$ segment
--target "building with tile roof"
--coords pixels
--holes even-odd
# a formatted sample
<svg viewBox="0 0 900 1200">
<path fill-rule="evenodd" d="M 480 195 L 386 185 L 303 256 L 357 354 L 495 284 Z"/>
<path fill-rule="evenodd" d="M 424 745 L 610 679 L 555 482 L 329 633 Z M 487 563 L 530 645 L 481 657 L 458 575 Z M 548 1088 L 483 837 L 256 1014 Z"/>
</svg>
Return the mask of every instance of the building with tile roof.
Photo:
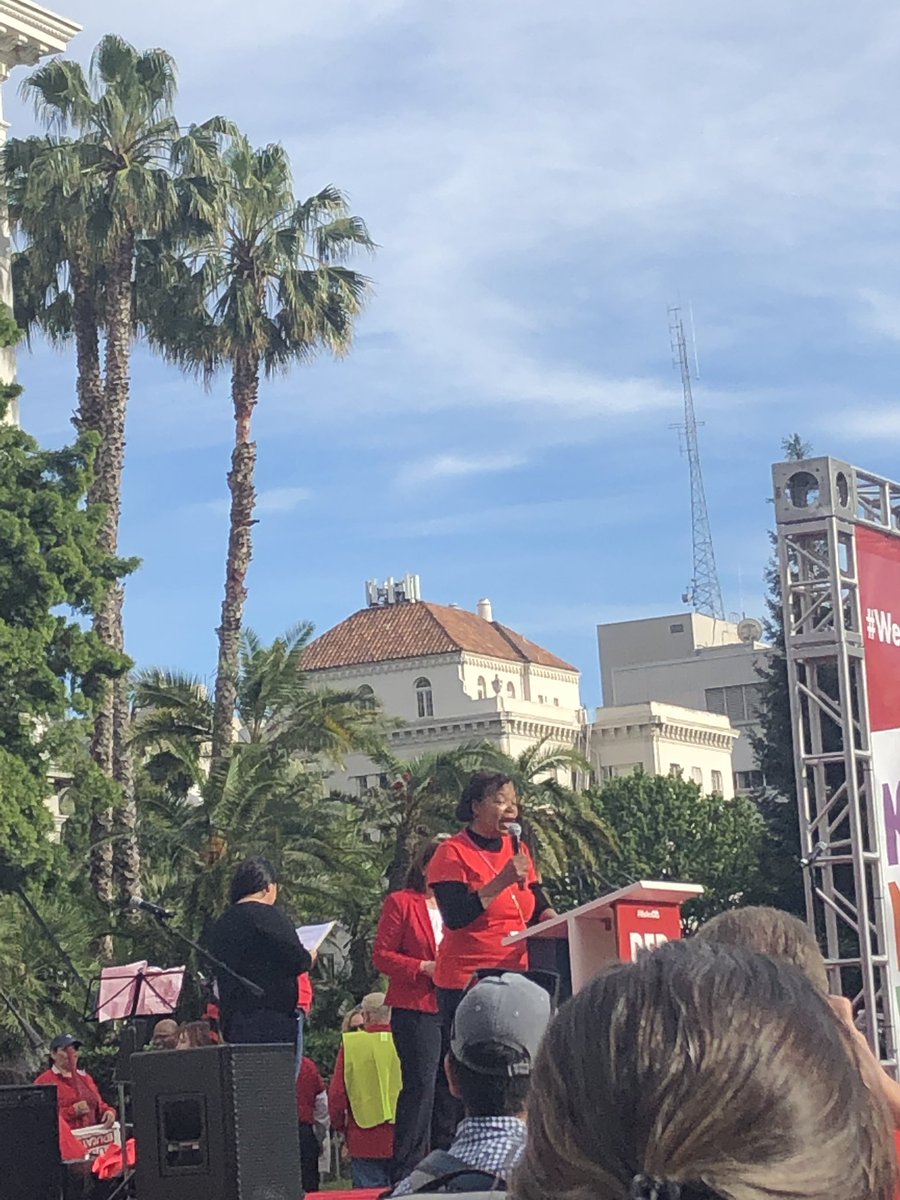
<svg viewBox="0 0 900 1200">
<path fill-rule="evenodd" d="M 560 746 L 579 746 L 587 720 L 580 696 L 580 673 L 575 667 L 493 618 L 490 601 L 480 600 L 476 612 L 402 596 L 397 603 L 392 593 L 390 602 L 372 602 L 311 642 L 304 658 L 304 667 L 325 686 L 367 688 L 386 712 L 403 723 L 388 735 L 392 751 L 398 758 L 410 758 L 480 740 L 489 740 L 510 755 L 517 755 L 543 737 Z M 379 767 L 361 756 L 351 756 L 343 773 L 332 778 L 332 786 L 360 792 L 378 783 Z"/>
</svg>

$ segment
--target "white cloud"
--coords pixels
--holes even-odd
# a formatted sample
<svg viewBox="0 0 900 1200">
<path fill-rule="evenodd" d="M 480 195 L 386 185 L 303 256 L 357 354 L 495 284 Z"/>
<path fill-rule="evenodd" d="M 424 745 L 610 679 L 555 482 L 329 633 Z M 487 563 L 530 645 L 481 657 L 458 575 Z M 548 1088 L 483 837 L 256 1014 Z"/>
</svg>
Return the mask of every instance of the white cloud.
<svg viewBox="0 0 900 1200">
<path fill-rule="evenodd" d="M 291 512 L 303 502 L 309 499 L 311 494 L 308 489 L 297 487 L 286 486 L 264 489 L 256 494 L 255 516 L 276 515 Z M 220 497 L 212 500 L 201 502 L 191 507 L 197 510 L 219 515 L 228 514 L 230 507 L 229 497 Z"/>
<path fill-rule="evenodd" d="M 557 535 L 562 528 L 568 533 L 585 529 L 632 524 L 646 520 L 654 510 L 649 496 L 637 496 L 608 499 L 602 504 L 571 500 L 536 501 L 472 509 L 468 511 L 424 518 L 401 524 L 394 524 L 381 531 L 381 536 L 392 539 L 415 538 L 430 538 L 469 533 L 480 536 L 494 532 Z"/>
<path fill-rule="evenodd" d="M 857 317 L 858 323 L 862 328 L 891 341 L 900 341 L 900 296 L 894 295 L 872 288 L 864 288 L 859 291 L 858 298 L 862 307 Z"/>
<path fill-rule="evenodd" d="M 262 515 L 268 515 L 291 512 L 300 504 L 310 498 L 311 494 L 309 490 L 301 487 L 284 486 L 265 489 L 257 495 L 256 512 Z"/>
<path fill-rule="evenodd" d="M 445 454 L 409 464 L 398 472 L 398 483 L 404 488 L 427 482 L 456 479 L 474 475 L 506 472 L 523 466 L 528 460 L 523 454 L 500 453 L 477 456 L 466 456 L 454 454 Z"/>
<path fill-rule="evenodd" d="M 858 442 L 891 442 L 900 440 L 900 410 L 896 405 L 889 407 L 853 407 L 830 418 L 827 422 L 827 428 L 835 436 Z"/>
</svg>

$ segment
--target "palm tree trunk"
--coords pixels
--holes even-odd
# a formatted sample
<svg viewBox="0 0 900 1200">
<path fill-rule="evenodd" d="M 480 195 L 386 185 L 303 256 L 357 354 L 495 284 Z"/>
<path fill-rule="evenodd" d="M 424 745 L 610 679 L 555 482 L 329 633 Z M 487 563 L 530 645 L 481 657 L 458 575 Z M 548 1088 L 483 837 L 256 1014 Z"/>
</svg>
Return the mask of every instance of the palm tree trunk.
<svg viewBox="0 0 900 1200">
<path fill-rule="evenodd" d="M 100 356 L 98 321 L 95 302 L 89 282 L 87 268 L 73 256 L 70 266 L 73 300 L 77 374 L 76 389 L 78 400 L 78 409 L 73 419 L 73 424 L 79 433 L 100 431 L 103 409 L 103 384 Z"/>
<path fill-rule="evenodd" d="M 235 442 L 227 481 L 231 495 L 229 536 L 221 624 L 218 630 L 219 649 L 214 704 L 211 775 L 218 777 L 232 741 L 239 663 L 241 626 L 247 593 L 245 583 L 252 556 L 252 529 L 255 504 L 254 476 L 256 459 L 256 445 L 251 440 L 251 423 L 258 396 L 259 376 L 259 358 L 253 353 L 242 354 L 235 358 L 232 376 L 232 395 L 235 424 Z"/>
<path fill-rule="evenodd" d="M 101 440 L 93 484 L 87 502 L 104 506 L 99 536 L 100 544 L 109 555 L 117 555 L 125 448 L 125 425 L 130 386 L 130 363 L 132 339 L 133 263 L 133 236 L 124 237 L 110 263 L 107 281 L 105 382 L 100 423 Z M 109 840 L 97 849 L 103 860 L 97 864 L 98 898 L 111 905 L 117 889 L 125 900 L 136 894 L 139 854 L 136 837 L 131 758 L 127 744 L 128 718 L 127 685 L 123 679 L 108 688 L 96 716 L 92 751 L 100 767 L 124 787 L 123 803 L 112 815 L 104 814 L 98 819 L 117 833 L 115 856 Z M 94 628 L 104 643 L 119 653 L 124 653 L 123 588 L 117 585 L 109 590 L 95 618 Z"/>
</svg>

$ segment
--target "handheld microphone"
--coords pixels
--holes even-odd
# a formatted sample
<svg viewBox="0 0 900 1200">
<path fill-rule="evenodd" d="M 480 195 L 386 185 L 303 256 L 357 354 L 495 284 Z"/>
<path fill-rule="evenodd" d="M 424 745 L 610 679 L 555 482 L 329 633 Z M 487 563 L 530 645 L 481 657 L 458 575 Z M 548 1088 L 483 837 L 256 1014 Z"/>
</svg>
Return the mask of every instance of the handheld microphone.
<svg viewBox="0 0 900 1200">
<path fill-rule="evenodd" d="M 158 920 L 163 921 L 171 918 L 175 915 L 173 911 L 167 910 L 160 906 L 147 901 L 140 897 L 135 896 L 130 899 L 125 906 L 127 910 L 146 912 Z"/>
<path fill-rule="evenodd" d="M 517 822 L 511 822 L 507 827 L 511 838 L 514 854 L 519 854 L 521 846 L 522 826 Z M 519 890 L 525 890 L 525 883 L 521 881 L 518 883 Z"/>
</svg>

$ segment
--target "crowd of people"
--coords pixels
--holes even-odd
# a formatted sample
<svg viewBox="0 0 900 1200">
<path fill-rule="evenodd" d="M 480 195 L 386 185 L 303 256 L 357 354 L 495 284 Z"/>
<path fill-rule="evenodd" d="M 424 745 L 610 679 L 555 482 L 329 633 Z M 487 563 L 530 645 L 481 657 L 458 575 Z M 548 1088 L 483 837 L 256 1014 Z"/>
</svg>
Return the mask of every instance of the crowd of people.
<svg viewBox="0 0 900 1200">
<path fill-rule="evenodd" d="M 373 965 L 387 980 L 387 991 L 367 994 L 344 1014 L 340 1048 L 327 1076 L 303 1051 L 303 1018 L 313 998 L 308 973 L 316 957 L 300 945 L 294 925 L 279 906 L 276 872 L 265 859 L 250 859 L 235 871 L 230 906 L 213 929 L 209 943 L 219 961 L 218 1006 L 206 1022 L 158 1021 L 149 1047 L 164 1052 L 207 1045 L 221 1036 L 234 1042 L 287 1042 L 295 1051 L 297 1118 L 304 1191 L 318 1191 L 322 1150 L 331 1129 L 344 1143 L 354 1188 L 376 1189 L 384 1196 L 507 1190 L 519 1200 L 833 1200 L 893 1200 L 897 1191 L 896 1129 L 900 1126 L 900 1085 L 885 1072 L 855 1023 L 849 1000 L 830 995 L 825 964 L 813 934 L 796 917 L 768 908 L 738 908 L 710 920 L 696 935 L 609 966 L 560 1006 L 545 973 L 529 971 L 524 943 L 505 944 L 509 935 L 555 916 L 529 851 L 517 839 L 518 804 L 511 779 L 478 771 L 460 796 L 460 833 L 425 840 L 413 858 L 404 888 L 385 897 L 374 945 Z M 116 1115 L 78 1063 L 79 1041 L 68 1033 L 53 1040 L 50 1067 L 36 1081 L 57 1086 L 61 1130 L 112 1122 Z"/>
</svg>

